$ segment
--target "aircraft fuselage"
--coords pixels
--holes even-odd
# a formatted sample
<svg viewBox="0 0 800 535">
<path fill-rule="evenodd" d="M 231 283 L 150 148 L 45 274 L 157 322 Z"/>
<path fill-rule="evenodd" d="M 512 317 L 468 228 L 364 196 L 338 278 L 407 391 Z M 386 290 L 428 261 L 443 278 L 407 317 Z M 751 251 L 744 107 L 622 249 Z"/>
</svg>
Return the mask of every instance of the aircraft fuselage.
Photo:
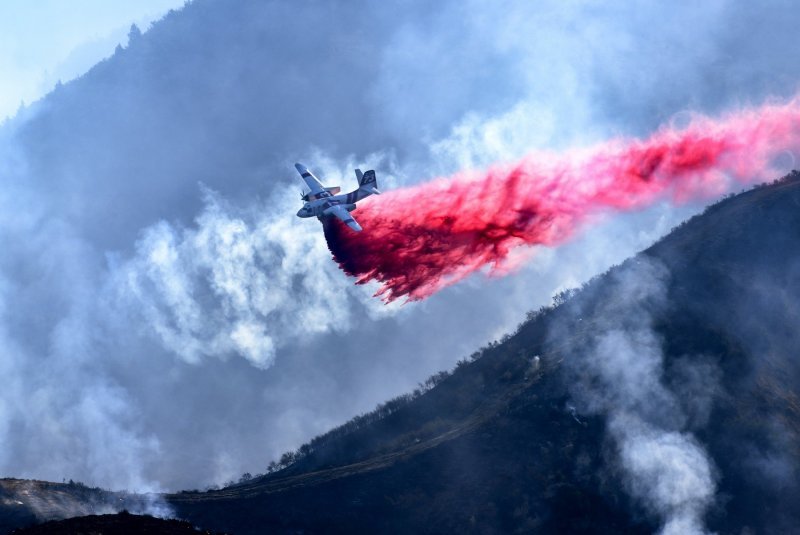
<svg viewBox="0 0 800 535">
<path fill-rule="evenodd" d="M 346 203 L 346 195 L 342 195 L 340 196 L 333 196 L 320 198 L 305 203 L 301 209 L 297 212 L 297 216 L 303 218 L 316 217 L 321 218 L 326 215 L 324 212 L 334 206 L 341 205 L 349 212 L 350 212 L 356 209 L 356 205 L 353 203 Z"/>
</svg>

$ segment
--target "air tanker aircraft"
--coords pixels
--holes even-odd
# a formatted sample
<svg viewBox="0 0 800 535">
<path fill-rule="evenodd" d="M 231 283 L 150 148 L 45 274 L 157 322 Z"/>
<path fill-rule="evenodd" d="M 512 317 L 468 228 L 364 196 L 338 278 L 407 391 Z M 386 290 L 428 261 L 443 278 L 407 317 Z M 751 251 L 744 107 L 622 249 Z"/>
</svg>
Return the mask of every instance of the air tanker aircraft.
<svg viewBox="0 0 800 535">
<path fill-rule="evenodd" d="M 297 213 L 297 217 L 306 218 L 315 216 L 321 220 L 326 217 L 334 216 L 338 218 L 354 231 L 361 231 L 362 228 L 349 213 L 356 209 L 356 202 L 372 194 L 381 194 L 378 189 L 374 170 L 370 170 L 363 174 L 360 169 L 354 169 L 359 185 L 358 189 L 344 195 L 337 195 L 340 191 L 340 187 L 324 187 L 316 177 L 302 164 L 296 163 L 296 168 L 311 191 L 301 193 L 301 199 L 306 203 Z"/>
</svg>

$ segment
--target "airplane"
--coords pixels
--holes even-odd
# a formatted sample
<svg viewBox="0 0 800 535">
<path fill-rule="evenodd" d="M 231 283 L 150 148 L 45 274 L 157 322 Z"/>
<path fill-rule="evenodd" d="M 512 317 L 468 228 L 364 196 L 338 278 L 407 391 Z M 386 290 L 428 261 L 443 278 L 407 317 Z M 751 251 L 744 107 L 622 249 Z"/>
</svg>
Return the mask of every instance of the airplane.
<svg viewBox="0 0 800 535">
<path fill-rule="evenodd" d="M 358 232 L 363 229 L 349 213 L 356 209 L 356 202 L 373 194 L 381 194 L 378 189 L 374 170 L 370 170 L 364 173 L 359 169 L 354 169 L 359 185 L 358 189 L 346 194 L 339 195 L 340 187 L 326 187 L 302 164 L 296 162 L 295 167 L 309 188 L 309 192 L 301 192 L 301 198 L 305 203 L 297 213 L 298 217 L 303 218 L 316 217 L 322 221 L 325 217 L 335 216 L 346 224 L 351 229 Z"/>
</svg>

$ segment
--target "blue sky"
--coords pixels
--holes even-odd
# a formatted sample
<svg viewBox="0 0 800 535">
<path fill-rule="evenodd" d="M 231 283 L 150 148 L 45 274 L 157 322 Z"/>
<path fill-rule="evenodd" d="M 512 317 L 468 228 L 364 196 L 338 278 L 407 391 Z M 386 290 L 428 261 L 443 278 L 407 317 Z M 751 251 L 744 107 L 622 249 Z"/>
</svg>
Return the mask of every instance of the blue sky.
<svg viewBox="0 0 800 535">
<path fill-rule="evenodd" d="M 97 62 L 113 53 L 117 44 L 126 44 L 129 26 L 134 22 L 143 30 L 169 10 L 181 7 L 185 0 L 152 0 L 122 1 L 92 0 L 38 0 L 34 2 L 19 0 L 6 0 L 0 3 L 0 115 L 0 119 L 14 114 L 23 101 L 28 104 L 42 97 L 60 80 L 65 82 L 81 75 Z"/>
</svg>

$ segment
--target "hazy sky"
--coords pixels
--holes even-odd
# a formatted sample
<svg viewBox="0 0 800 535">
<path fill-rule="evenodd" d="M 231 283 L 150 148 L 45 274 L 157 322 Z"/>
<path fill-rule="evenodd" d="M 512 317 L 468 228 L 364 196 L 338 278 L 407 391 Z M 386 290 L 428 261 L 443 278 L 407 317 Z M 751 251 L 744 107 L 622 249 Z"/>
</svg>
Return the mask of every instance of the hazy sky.
<svg viewBox="0 0 800 535">
<path fill-rule="evenodd" d="M 66 82 L 82 74 L 98 61 L 112 54 L 117 44 L 126 44 L 130 24 L 135 23 L 144 30 L 168 10 L 182 6 L 185 0 L 125 0 L 121 1 L 93 0 L 4 0 L 0 5 L 0 114 L 0 120 L 15 113 L 22 101 L 29 104 L 49 92 L 58 81 Z"/>
</svg>

